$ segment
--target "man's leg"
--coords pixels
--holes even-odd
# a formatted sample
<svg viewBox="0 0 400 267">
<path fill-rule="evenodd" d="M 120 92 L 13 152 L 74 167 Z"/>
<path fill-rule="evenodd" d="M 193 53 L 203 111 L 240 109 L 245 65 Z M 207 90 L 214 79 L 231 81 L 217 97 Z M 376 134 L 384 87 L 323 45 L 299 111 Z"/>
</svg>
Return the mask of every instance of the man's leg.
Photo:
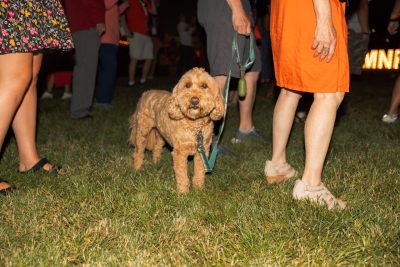
<svg viewBox="0 0 400 267">
<path fill-rule="evenodd" d="M 247 132 L 253 129 L 253 111 L 256 94 L 257 83 L 259 72 L 249 72 L 245 74 L 245 78 L 247 85 L 247 93 L 245 99 L 239 99 L 240 122 L 239 126 L 239 130 L 243 132 Z"/>
<path fill-rule="evenodd" d="M 100 39 L 95 29 L 88 29 L 90 30 L 81 31 L 73 34 L 75 46 L 75 58 L 76 62 L 74 67 L 73 80 L 73 92 L 70 109 L 72 118 L 77 119 L 85 117 L 89 115 L 89 111 L 91 106 L 95 89 L 96 77 L 98 61 L 98 55 L 100 44 Z"/>
<path fill-rule="evenodd" d="M 118 46 L 113 44 L 102 44 L 100 48 L 99 57 L 98 75 L 97 80 L 98 86 L 96 102 L 100 104 L 111 104 L 113 96 L 114 89 L 117 72 L 118 62 L 117 58 L 118 54 Z"/>
</svg>

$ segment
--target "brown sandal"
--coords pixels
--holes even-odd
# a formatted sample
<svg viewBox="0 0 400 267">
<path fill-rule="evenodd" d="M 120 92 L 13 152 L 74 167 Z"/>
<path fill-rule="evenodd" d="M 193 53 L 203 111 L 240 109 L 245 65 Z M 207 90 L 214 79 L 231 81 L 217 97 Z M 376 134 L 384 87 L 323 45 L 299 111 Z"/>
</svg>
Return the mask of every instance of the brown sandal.
<svg viewBox="0 0 400 267">
<path fill-rule="evenodd" d="M 296 176 L 297 173 L 295 169 L 287 163 L 276 164 L 271 161 L 266 161 L 265 167 L 264 171 L 266 179 L 269 184 L 280 183 L 286 181 L 295 176 Z"/>
<path fill-rule="evenodd" d="M 327 189 L 323 183 L 319 185 L 315 186 L 306 185 L 303 181 L 297 180 L 294 187 L 293 192 L 293 198 L 297 200 L 302 200 L 307 199 L 322 206 L 325 205 L 327 206 L 328 210 L 339 209 L 337 210 L 342 210 L 346 208 L 347 202 L 337 198 Z"/>
<path fill-rule="evenodd" d="M 0 188 L 3 188 L 1 189 L 0 190 L 0 194 L 4 195 L 7 194 L 16 189 L 15 186 L 12 185 L 7 181 L 0 178 Z M 3 187 L 1 184 L 6 184 L 4 188 Z"/>
</svg>

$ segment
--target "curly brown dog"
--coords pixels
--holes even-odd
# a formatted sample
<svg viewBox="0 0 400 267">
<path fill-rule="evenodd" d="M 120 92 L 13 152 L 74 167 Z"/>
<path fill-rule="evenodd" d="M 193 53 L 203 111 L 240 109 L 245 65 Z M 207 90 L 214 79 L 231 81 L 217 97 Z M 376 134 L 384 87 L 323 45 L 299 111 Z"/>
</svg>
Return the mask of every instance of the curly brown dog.
<svg viewBox="0 0 400 267">
<path fill-rule="evenodd" d="M 135 148 L 133 155 L 135 171 L 142 167 L 145 149 L 152 151 L 152 158 L 155 163 L 160 162 L 163 145 L 167 142 L 173 147 L 173 160 L 178 192 L 185 193 L 189 191 L 190 183 L 187 164 L 188 156 L 194 156 L 194 176 L 192 180 L 193 187 L 201 189 L 204 185 L 205 171 L 201 157 L 197 150 L 197 133 L 200 128 L 203 135 L 203 144 L 208 158 L 212 140 L 214 121 L 220 120 L 224 114 L 224 101 L 216 82 L 203 68 L 193 68 L 184 74 L 171 92 L 160 90 L 151 90 L 144 93 L 139 100 L 136 110 L 130 119 L 130 127 L 131 131 L 129 141 Z"/>
</svg>

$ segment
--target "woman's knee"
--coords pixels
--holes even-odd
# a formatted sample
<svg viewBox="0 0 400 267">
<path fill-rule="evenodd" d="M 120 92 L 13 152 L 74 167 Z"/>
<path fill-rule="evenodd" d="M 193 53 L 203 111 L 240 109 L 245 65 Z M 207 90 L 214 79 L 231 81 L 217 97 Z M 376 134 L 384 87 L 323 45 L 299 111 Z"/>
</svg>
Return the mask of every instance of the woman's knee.
<svg viewBox="0 0 400 267">
<path fill-rule="evenodd" d="M 289 99 L 294 101 L 298 101 L 302 98 L 303 94 L 303 93 L 290 90 L 283 88 L 281 88 L 280 96 L 285 97 L 287 99 Z"/>
<path fill-rule="evenodd" d="M 337 107 L 337 109 L 343 100 L 345 95 L 345 93 L 343 92 L 337 92 L 335 93 L 315 93 L 314 96 L 314 101 L 322 101 L 327 103 L 327 104 L 331 103 L 336 105 Z"/>
</svg>

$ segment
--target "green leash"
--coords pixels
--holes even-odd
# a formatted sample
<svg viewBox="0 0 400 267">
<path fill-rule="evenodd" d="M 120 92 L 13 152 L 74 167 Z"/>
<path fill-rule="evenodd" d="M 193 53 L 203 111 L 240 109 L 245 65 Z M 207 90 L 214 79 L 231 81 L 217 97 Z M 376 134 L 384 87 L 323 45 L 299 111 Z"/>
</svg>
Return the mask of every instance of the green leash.
<svg viewBox="0 0 400 267">
<path fill-rule="evenodd" d="M 207 158 L 204 147 L 203 142 L 203 135 L 200 127 L 197 132 L 197 149 L 203 161 L 206 173 L 210 173 L 214 168 L 219 150 L 218 145 L 224 128 L 227 109 L 228 95 L 230 83 L 232 68 L 232 63 L 236 55 L 236 63 L 238 64 L 240 72 L 240 78 L 238 86 L 238 93 L 240 97 L 245 97 L 247 92 L 247 88 L 245 78 L 244 80 L 245 71 L 251 67 L 254 62 L 255 58 L 254 47 L 254 39 L 252 31 L 250 34 L 250 44 L 249 57 L 243 65 L 241 61 L 237 41 L 237 32 L 235 32 L 232 42 L 232 59 L 231 57 L 229 72 L 225 83 L 223 95 L 224 99 L 224 114 L 218 133 L 217 137 L 216 142 L 214 142 L 210 156 L 210 159 Z"/>
</svg>

